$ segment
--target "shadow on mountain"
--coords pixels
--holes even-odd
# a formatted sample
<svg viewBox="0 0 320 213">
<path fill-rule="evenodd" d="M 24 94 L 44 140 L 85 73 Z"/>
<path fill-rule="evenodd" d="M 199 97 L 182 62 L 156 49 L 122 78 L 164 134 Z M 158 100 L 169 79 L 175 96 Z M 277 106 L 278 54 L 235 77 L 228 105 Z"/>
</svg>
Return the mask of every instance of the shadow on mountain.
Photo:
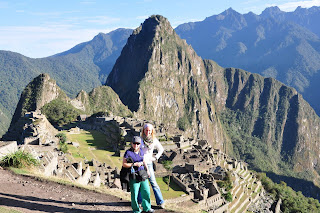
<svg viewBox="0 0 320 213">
<path fill-rule="evenodd" d="M 274 173 L 270 172 L 267 172 L 266 175 L 276 183 L 280 184 L 280 181 L 283 181 L 294 190 L 298 192 L 299 191 L 301 191 L 302 194 L 307 197 L 312 197 L 319 200 L 320 198 L 320 188 L 313 183 L 313 182 L 297 178 L 293 177 L 290 177 L 282 175 L 278 175 Z"/>
</svg>

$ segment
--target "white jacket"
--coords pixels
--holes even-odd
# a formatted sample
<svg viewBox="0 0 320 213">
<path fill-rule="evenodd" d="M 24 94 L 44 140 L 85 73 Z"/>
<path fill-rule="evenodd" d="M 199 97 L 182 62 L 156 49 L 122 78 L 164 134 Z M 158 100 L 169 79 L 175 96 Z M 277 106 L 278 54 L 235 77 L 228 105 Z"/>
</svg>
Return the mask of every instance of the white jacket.
<svg viewBox="0 0 320 213">
<path fill-rule="evenodd" d="M 148 149 L 145 145 L 142 138 L 141 138 L 142 140 L 142 144 L 141 142 L 140 148 L 144 153 L 144 158 L 147 164 L 151 164 L 152 162 L 153 161 L 158 160 L 161 156 L 164 150 L 163 146 L 161 144 L 157 138 L 155 138 L 153 142 Z M 155 156 L 154 158 L 153 156 L 153 152 L 155 148 L 158 152 Z"/>
</svg>

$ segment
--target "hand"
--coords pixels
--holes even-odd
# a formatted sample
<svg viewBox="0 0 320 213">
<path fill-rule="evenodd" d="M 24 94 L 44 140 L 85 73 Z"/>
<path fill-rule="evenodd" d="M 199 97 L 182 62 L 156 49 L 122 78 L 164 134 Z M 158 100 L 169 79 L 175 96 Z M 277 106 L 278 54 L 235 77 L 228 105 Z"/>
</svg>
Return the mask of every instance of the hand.
<svg viewBox="0 0 320 213">
<path fill-rule="evenodd" d="M 134 166 L 140 167 L 141 165 L 142 167 L 142 162 L 137 162 L 133 164 L 135 165 Z"/>
<path fill-rule="evenodd" d="M 148 177 L 150 178 L 151 177 L 150 174 L 149 170 L 147 170 Z"/>
</svg>

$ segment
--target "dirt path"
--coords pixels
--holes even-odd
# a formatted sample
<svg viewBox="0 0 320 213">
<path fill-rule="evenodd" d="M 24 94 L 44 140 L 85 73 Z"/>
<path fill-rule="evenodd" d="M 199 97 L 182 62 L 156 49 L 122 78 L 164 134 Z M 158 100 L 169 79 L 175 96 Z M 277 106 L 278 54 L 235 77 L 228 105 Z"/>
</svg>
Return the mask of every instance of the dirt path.
<svg viewBox="0 0 320 213">
<path fill-rule="evenodd" d="M 48 212 L 83 212 L 90 213 L 97 212 L 95 213 L 104 212 L 132 212 L 131 209 L 130 202 L 114 196 L 91 191 L 84 189 L 80 189 L 76 187 L 62 185 L 54 182 L 36 180 L 35 178 L 17 175 L 14 174 L 9 171 L 0 168 L 0 206 L 7 208 L 12 208 L 19 211 L 27 213 Z M 169 211 L 154 208 L 158 212 L 167 212 Z"/>
</svg>

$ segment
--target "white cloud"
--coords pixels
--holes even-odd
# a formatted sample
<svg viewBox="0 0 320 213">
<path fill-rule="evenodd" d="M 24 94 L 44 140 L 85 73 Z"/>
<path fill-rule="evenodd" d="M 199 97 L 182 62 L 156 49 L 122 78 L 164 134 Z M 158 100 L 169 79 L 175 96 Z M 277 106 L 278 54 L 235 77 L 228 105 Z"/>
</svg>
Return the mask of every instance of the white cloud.
<svg viewBox="0 0 320 213">
<path fill-rule="evenodd" d="M 120 20 L 120 18 L 116 18 L 105 16 L 95 16 L 97 17 L 93 17 L 81 18 L 85 21 L 89 23 L 93 23 L 101 25 L 105 25 L 117 22 L 121 21 Z"/>
<path fill-rule="evenodd" d="M 67 50 L 80 43 L 84 42 L 89 41 L 100 32 L 108 32 L 115 29 L 78 29 L 72 28 L 67 25 L 51 25 L 53 26 L 41 27 L 34 26 L 14 27 L 0 27 L 0 50 L 9 50 L 15 52 L 20 53 L 26 56 L 34 58 L 39 58 L 53 55 Z"/>
<path fill-rule="evenodd" d="M 305 1 L 289 2 L 284 4 L 278 5 L 279 8 L 284 11 L 293 11 L 299 6 L 303 7 L 304 8 L 309 8 L 313 6 L 320 6 L 320 0 L 308 0 L 310 1 Z"/>
<path fill-rule="evenodd" d="M 142 16 L 137 16 L 136 19 L 139 20 L 144 20 L 150 17 L 148 16 L 150 15 L 146 15 Z"/>
</svg>

